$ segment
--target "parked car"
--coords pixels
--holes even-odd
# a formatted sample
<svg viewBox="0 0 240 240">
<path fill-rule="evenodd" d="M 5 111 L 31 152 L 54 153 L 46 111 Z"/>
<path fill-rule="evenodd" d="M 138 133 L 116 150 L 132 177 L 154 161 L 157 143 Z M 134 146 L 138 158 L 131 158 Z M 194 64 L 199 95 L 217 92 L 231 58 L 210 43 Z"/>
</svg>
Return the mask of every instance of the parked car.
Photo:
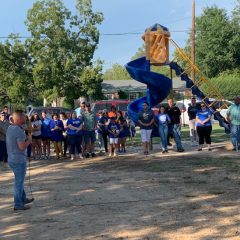
<svg viewBox="0 0 240 240">
<path fill-rule="evenodd" d="M 96 101 L 92 106 L 92 111 L 97 114 L 98 114 L 99 110 L 107 109 L 107 111 L 111 111 L 111 107 L 114 106 L 116 107 L 117 111 L 119 110 L 123 112 L 124 115 L 127 111 L 127 107 L 130 102 L 129 100 L 123 100 L 117 99 L 115 100 L 104 100 Z"/>
<path fill-rule="evenodd" d="M 67 108 L 59 107 L 40 107 L 28 106 L 27 109 L 27 114 L 28 116 L 32 116 L 34 113 L 38 113 L 39 116 L 41 116 L 42 111 L 46 111 L 47 113 L 51 114 L 51 115 L 55 113 L 60 114 L 61 112 L 65 112 L 67 114 L 71 112 L 72 110 Z"/>
</svg>

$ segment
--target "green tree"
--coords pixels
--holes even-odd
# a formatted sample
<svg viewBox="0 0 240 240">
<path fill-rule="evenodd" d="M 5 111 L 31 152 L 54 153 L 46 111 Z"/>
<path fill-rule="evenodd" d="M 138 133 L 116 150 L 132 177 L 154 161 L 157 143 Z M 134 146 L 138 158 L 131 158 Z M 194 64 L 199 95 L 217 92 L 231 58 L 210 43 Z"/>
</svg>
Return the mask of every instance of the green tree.
<svg viewBox="0 0 240 240">
<path fill-rule="evenodd" d="M 8 39 L 5 43 L 0 43 L 0 81 L 2 94 L 7 102 L 11 101 L 13 105 L 17 103 L 22 104 L 28 104 L 39 100 L 37 97 L 37 90 L 34 86 L 32 75 L 33 62 L 27 46 L 26 44 L 18 40 L 18 35 L 10 35 Z"/>
<path fill-rule="evenodd" d="M 211 78 L 216 76 L 220 73 L 228 69 L 232 69 L 236 67 L 235 52 L 231 44 L 234 38 L 235 32 L 233 25 L 227 15 L 226 10 L 217 8 L 216 5 L 212 7 L 208 7 L 203 10 L 203 14 L 199 17 L 196 18 L 196 62 L 200 69 L 202 70 L 204 74 Z"/>
<path fill-rule="evenodd" d="M 240 53 L 239 55 L 240 49 L 240 13 L 240 0 L 237 0 L 237 3 L 232 13 L 232 24 L 234 33 L 233 37 L 229 43 L 230 48 L 233 53 L 234 65 L 239 67 L 240 65 Z"/>
<path fill-rule="evenodd" d="M 111 68 L 106 70 L 103 76 L 103 79 L 106 80 L 124 80 L 131 79 L 130 75 L 128 73 L 125 68 L 121 65 L 117 63 L 115 64 L 113 64 Z"/>
<path fill-rule="evenodd" d="M 75 98 L 77 98 L 82 94 L 87 97 L 91 95 L 94 90 L 86 91 L 85 84 L 87 76 L 90 76 L 93 86 L 95 80 L 99 83 L 99 76 L 96 70 L 102 68 L 90 67 L 94 64 L 91 62 L 99 40 L 99 32 L 96 26 L 101 23 L 103 19 L 102 14 L 98 12 L 94 13 L 92 10 L 91 0 L 77 0 L 76 8 L 77 14 L 73 15 L 63 4 L 61 0 L 44 0 L 42 1 L 37 1 L 28 12 L 26 24 L 33 38 L 28 40 L 27 43 L 34 60 L 33 75 L 33 79 L 36 86 L 47 100 L 51 101 L 57 97 L 66 97 L 70 101 Z M 90 75 L 85 72 L 89 72 L 91 68 L 94 70 Z M 96 72 L 95 78 L 91 75 Z M 95 91 L 101 91 L 100 88 Z"/>
<path fill-rule="evenodd" d="M 81 75 L 79 80 L 81 83 L 81 96 L 86 96 L 93 100 L 102 99 L 103 97 L 101 84 L 102 82 L 102 63 L 99 61 L 97 61 L 93 66 L 89 66 L 85 67 Z"/>
<path fill-rule="evenodd" d="M 211 79 L 212 84 L 218 88 L 222 95 L 226 99 L 232 100 L 234 96 L 235 96 L 239 95 L 240 91 L 240 86 L 239 82 L 240 76 L 240 69 L 237 69 L 233 70 L 228 70 L 222 73 L 216 77 Z"/>
</svg>

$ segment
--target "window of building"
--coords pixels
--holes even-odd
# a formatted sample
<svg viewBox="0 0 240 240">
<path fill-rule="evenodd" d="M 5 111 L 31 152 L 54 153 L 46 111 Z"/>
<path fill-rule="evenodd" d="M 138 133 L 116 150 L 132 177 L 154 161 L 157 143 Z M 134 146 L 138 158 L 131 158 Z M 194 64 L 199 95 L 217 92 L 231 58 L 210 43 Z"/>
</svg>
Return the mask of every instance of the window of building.
<svg viewBox="0 0 240 240">
<path fill-rule="evenodd" d="M 136 99 L 139 98 L 139 93 L 137 92 L 129 92 L 129 100 L 131 101 Z"/>
</svg>

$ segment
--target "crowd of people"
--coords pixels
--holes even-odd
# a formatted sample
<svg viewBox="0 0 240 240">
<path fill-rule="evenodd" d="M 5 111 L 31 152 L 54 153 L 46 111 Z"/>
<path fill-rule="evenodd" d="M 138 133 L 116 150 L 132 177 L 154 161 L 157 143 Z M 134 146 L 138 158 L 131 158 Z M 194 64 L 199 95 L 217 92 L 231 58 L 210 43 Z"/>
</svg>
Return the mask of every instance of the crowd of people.
<svg viewBox="0 0 240 240">
<path fill-rule="evenodd" d="M 36 159 L 50 159 L 50 146 L 52 141 L 54 147 L 54 151 L 57 159 L 68 156 L 72 159 L 85 157 L 87 158 L 95 156 L 95 145 L 110 156 L 116 156 L 120 153 L 126 152 L 126 138 L 135 136 L 135 126 L 133 122 L 114 106 L 112 106 L 109 112 L 105 109 L 99 110 L 98 114 L 91 112 L 91 104 L 82 102 L 79 108 L 69 114 L 62 112 L 58 115 L 43 111 L 39 117 L 37 111 L 29 118 L 26 114 L 26 119 L 23 126 L 26 136 L 31 136 L 32 140 L 31 144 L 27 147 L 27 156 Z M 170 142 L 171 137 L 175 140 L 177 151 L 182 153 L 184 150 L 181 138 L 181 115 L 185 108 L 180 110 L 174 103 L 174 99 L 170 98 L 167 103 L 167 106 L 161 105 L 157 114 L 150 109 L 147 102 L 143 103 L 142 109 L 138 114 L 138 124 L 140 127 L 141 139 L 143 147 L 143 154 L 148 156 L 153 128 L 157 129 L 160 138 L 162 153 L 168 153 L 168 147 L 172 145 Z M 193 96 L 187 110 L 189 118 L 189 125 L 191 145 L 198 146 L 198 151 L 202 151 L 204 142 L 207 144 L 209 152 L 211 151 L 212 113 L 203 102 L 199 103 L 196 102 L 196 97 Z M 231 138 L 234 150 L 238 149 L 240 134 L 240 97 L 234 97 L 234 104 L 228 110 L 227 115 L 227 119 L 231 125 Z M 9 126 L 12 122 L 12 117 L 7 106 L 4 106 L 0 115 L 0 161 L 7 162 L 6 137 L 6 132 Z"/>
<path fill-rule="evenodd" d="M 40 116 L 35 112 L 30 118 L 22 111 L 17 110 L 10 115 L 6 105 L 0 114 L 0 161 L 8 162 L 9 166 L 13 172 L 15 177 L 14 194 L 14 210 L 26 210 L 30 208 L 28 204 L 35 200 L 32 198 L 27 198 L 24 189 L 24 181 L 26 173 L 26 156 L 38 159 L 48 159 L 50 156 L 50 143 L 53 142 L 55 154 L 57 158 L 68 155 L 68 148 L 71 161 L 77 157 L 81 159 L 84 158 L 95 157 L 95 141 L 97 136 L 99 148 L 104 148 L 105 152 L 111 156 L 117 156 L 118 152 L 126 152 L 126 136 L 133 137 L 135 132 L 133 123 L 124 117 L 122 112 L 117 110 L 113 105 L 110 112 L 105 109 L 99 111 L 97 115 L 91 111 L 91 105 L 83 102 L 77 110 L 68 115 L 62 112 L 59 117 L 56 113 L 51 115 L 43 111 Z M 158 130 L 161 141 L 162 153 L 168 152 L 169 140 L 170 135 L 174 138 L 178 152 L 184 152 L 181 140 L 181 111 L 174 103 L 173 99 L 168 99 L 168 106 L 160 106 L 157 116 L 150 108 L 147 102 L 143 102 L 143 109 L 138 114 L 138 123 L 140 127 L 144 155 L 148 155 L 151 136 L 154 127 Z M 212 128 L 211 121 L 212 113 L 203 102 L 199 104 L 196 103 L 196 98 L 192 96 L 190 105 L 188 109 L 190 136 L 192 145 L 198 145 L 198 151 L 202 151 L 202 147 L 205 141 L 208 146 L 208 150 L 211 151 L 211 134 Z M 231 138 L 233 146 L 233 150 L 238 150 L 240 141 L 240 97 L 234 97 L 234 104 L 230 106 L 227 112 L 227 120 L 231 126 Z"/>
<path fill-rule="evenodd" d="M 161 141 L 162 153 L 168 153 L 168 146 L 172 145 L 169 140 L 171 136 L 174 138 L 178 152 L 183 152 L 184 150 L 181 139 L 181 115 L 183 110 L 184 112 L 187 108 L 183 107 L 182 111 L 174 104 L 174 100 L 171 98 L 169 98 L 166 107 L 162 104 L 156 117 L 152 109 L 150 109 L 147 102 L 143 102 L 143 110 L 139 112 L 138 117 L 138 121 L 141 131 L 141 136 L 143 147 L 143 151 L 145 155 L 149 155 L 149 147 L 153 129 L 157 127 Z M 198 151 L 202 151 L 204 143 L 206 143 L 208 147 L 208 151 L 212 151 L 211 144 L 212 122 L 212 112 L 208 108 L 204 102 L 198 103 L 196 101 L 196 96 L 191 96 L 191 102 L 188 107 L 189 125 L 191 144 L 193 146 L 198 146 Z M 228 108 L 226 119 L 229 123 L 231 130 L 231 138 L 233 146 L 234 151 L 239 149 L 240 139 L 240 97 L 238 96 L 234 98 L 234 104 Z"/>
<path fill-rule="evenodd" d="M 31 137 L 31 143 L 27 148 L 26 153 L 29 158 L 36 159 L 50 159 L 51 141 L 54 148 L 54 153 L 57 159 L 69 156 L 71 160 L 78 158 L 82 159 L 84 157 L 95 157 L 95 145 L 98 145 L 100 151 L 104 151 L 111 156 L 117 156 L 119 152 L 126 153 L 126 136 L 133 137 L 135 133 L 135 128 L 134 124 L 130 119 L 126 119 L 121 111 L 117 111 L 115 106 L 112 106 L 109 112 L 105 109 L 101 110 L 96 114 L 91 111 L 91 105 L 88 103 L 82 102 L 79 109 L 77 109 L 69 114 L 62 112 L 59 115 L 55 113 L 51 114 L 48 112 L 42 111 L 40 115 L 36 112 L 29 116 L 25 115 L 26 118 L 24 124 L 21 126 L 27 137 Z M 12 117 L 9 113 L 7 106 L 6 105 L 1 113 L 0 132 L 0 139 L 1 161 L 7 162 L 6 133 L 9 125 L 14 124 Z"/>
</svg>

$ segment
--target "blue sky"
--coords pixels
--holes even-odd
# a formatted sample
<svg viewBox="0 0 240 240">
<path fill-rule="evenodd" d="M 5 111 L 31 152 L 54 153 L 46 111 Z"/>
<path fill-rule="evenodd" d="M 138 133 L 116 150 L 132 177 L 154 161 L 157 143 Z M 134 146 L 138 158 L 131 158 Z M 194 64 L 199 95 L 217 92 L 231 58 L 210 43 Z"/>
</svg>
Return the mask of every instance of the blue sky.
<svg viewBox="0 0 240 240">
<path fill-rule="evenodd" d="M 108 68 L 115 63 L 126 64 L 136 52 L 138 48 L 142 46 L 143 42 L 141 36 L 145 29 L 155 23 L 159 23 L 169 28 L 171 34 L 171 38 L 177 42 L 180 47 L 184 47 L 185 42 L 187 38 L 187 32 L 191 27 L 191 12 L 192 0 L 170 0 L 166 1 L 162 0 L 92 0 L 94 10 L 103 12 L 104 16 L 104 20 L 102 24 L 99 28 L 101 34 L 128 33 L 141 33 L 136 35 L 123 35 L 117 36 L 101 35 L 99 45 L 94 57 L 104 60 L 104 69 Z M 21 36 L 29 36 L 24 22 L 27 15 L 27 11 L 35 1 L 33 0 L 2 0 L 0 11 L 0 37 L 8 36 L 11 33 L 20 33 Z M 195 0 L 196 4 L 196 16 L 200 15 L 204 7 L 215 5 L 226 10 L 230 14 L 235 5 L 235 0 Z M 74 12 L 75 0 L 63 0 L 67 7 Z"/>
</svg>

